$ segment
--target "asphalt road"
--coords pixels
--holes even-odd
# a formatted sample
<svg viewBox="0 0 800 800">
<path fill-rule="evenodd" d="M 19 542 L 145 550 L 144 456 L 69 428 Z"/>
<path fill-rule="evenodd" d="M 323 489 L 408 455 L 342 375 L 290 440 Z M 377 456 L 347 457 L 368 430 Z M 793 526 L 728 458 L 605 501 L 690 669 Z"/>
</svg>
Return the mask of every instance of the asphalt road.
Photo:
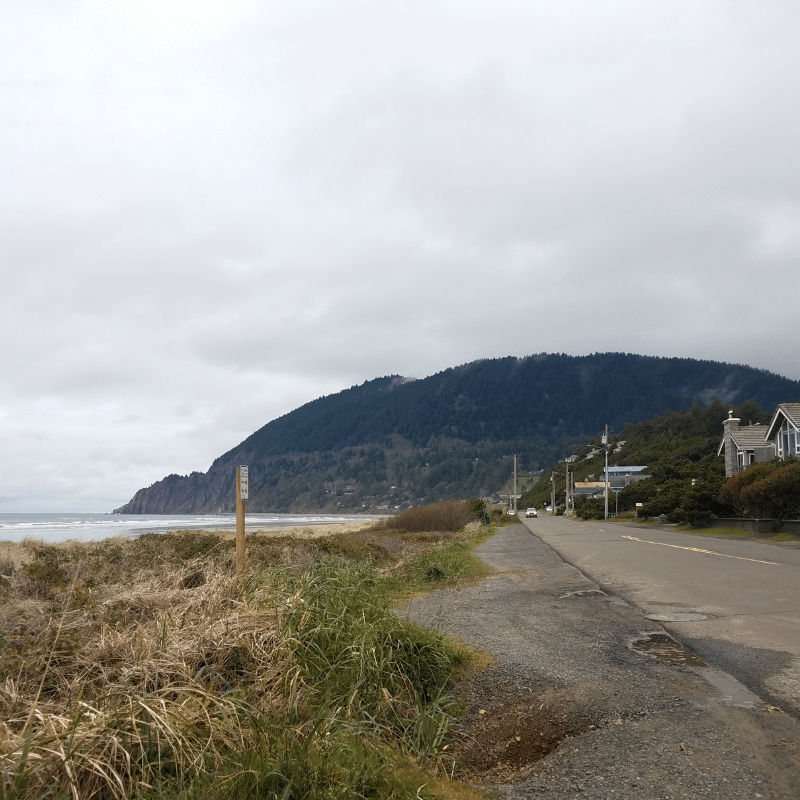
<svg viewBox="0 0 800 800">
<path fill-rule="evenodd" d="M 531 532 L 597 584 L 642 610 L 645 614 L 671 616 L 693 613 L 707 618 L 688 621 L 659 620 L 660 625 L 710 663 L 725 670 L 766 701 L 800 716 L 800 549 L 747 541 L 698 536 L 661 528 L 543 516 L 522 521 Z"/>
<path fill-rule="evenodd" d="M 410 602 L 402 611 L 411 620 L 444 632 L 488 657 L 486 668 L 466 677 L 456 690 L 465 711 L 453 751 L 468 782 L 490 789 L 506 800 L 751 800 L 796 800 L 800 795 L 800 715 L 778 712 L 778 702 L 764 703 L 760 681 L 784 674 L 794 660 L 790 653 L 738 643 L 739 639 L 710 638 L 706 666 L 687 659 L 688 653 L 665 635 L 664 626 L 685 642 L 677 630 L 696 632 L 698 623 L 675 626 L 648 620 L 637 606 L 638 601 L 663 613 L 678 607 L 685 613 L 706 602 L 720 613 L 711 623 L 732 624 L 732 617 L 723 618 L 727 581 L 722 575 L 718 591 L 702 579 L 709 566 L 684 567 L 652 552 L 678 550 L 663 544 L 697 548 L 668 558 L 723 559 L 697 550 L 715 550 L 718 542 L 666 532 L 600 524 L 582 528 L 580 522 L 547 518 L 501 528 L 474 552 L 494 570 L 488 577 L 467 586 L 436 591 Z M 749 672 L 758 691 L 748 691 L 731 673 Z M 723 542 L 736 548 L 746 559 L 754 557 L 742 543 Z M 736 670 L 716 667 L 724 656 L 737 664 Z M 766 548 L 777 556 L 751 562 L 776 561 L 782 548 Z M 648 585 L 654 588 L 653 600 L 648 600 Z M 793 571 L 795 564 L 775 567 Z M 712 628 L 701 635 L 718 636 Z"/>
</svg>

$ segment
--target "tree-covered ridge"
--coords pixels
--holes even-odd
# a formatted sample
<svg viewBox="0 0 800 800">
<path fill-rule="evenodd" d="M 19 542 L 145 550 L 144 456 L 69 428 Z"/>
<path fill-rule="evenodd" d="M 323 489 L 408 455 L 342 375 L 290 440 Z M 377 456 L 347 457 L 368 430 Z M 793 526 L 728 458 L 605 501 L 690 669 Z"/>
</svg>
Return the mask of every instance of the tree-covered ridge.
<svg viewBox="0 0 800 800">
<path fill-rule="evenodd" d="M 608 425 L 618 431 L 633 422 L 687 408 L 696 402 L 703 409 L 715 398 L 735 404 L 753 396 L 765 408 L 800 395 L 800 382 L 743 366 L 700 361 L 608 353 L 588 356 L 546 355 L 489 359 L 451 368 L 419 381 L 389 375 L 310 402 L 267 424 L 213 462 L 210 470 L 185 476 L 172 475 L 138 492 L 120 513 L 183 513 L 232 510 L 231 473 L 238 463 L 250 466 L 250 507 L 253 511 L 370 510 L 382 505 L 407 506 L 449 498 L 472 497 L 497 490 L 512 473 L 511 455 L 516 454 L 521 468 L 529 472 L 541 470 L 566 455 Z"/>
<path fill-rule="evenodd" d="M 682 409 L 696 401 L 706 405 L 714 399 L 736 403 L 751 397 L 763 403 L 779 402 L 773 398 L 800 395 L 800 383 L 745 366 L 687 359 L 650 357 L 621 353 L 607 353 L 588 356 L 547 355 L 482 360 L 446 370 L 424 379 L 407 381 L 397 376 L 382 377 L 306 404 L 267 424 L 238 447 L 266 454 L 325 451 L 358 445 L 396 433 L 417 447 L 425 446 L 432 436 L 453 436 L 472 443 L 485 439 L 512 440 L 520 437 L 574 435 L 602 429 L 605 424 L 620 428 L 632 420 Z"/>
</svg>

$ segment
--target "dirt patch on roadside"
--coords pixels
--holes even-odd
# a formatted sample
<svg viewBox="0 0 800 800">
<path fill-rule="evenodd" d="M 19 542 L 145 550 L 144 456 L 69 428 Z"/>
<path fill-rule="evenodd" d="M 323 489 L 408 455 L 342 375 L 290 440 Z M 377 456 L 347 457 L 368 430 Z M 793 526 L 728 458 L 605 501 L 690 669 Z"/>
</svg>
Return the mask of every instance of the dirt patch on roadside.
<svg viewBox="0 0 800 800">
<path fill-rule="evenodd" d="M 464 720 L 465 730 L 459 738 L 455 753 L 460 769 L 462 779 L 482 785 L 510 782 L 527 773 L 532 765 L 550 754 L 565 740 L 595 726 L 591 721 L 594 715 L 575 704 L 570 692 L 549 690 L 536 696 L 528 692 L 505 695 L 500 702 L 494 703 L 486 708 L 472 709 Z"/>
</svg>

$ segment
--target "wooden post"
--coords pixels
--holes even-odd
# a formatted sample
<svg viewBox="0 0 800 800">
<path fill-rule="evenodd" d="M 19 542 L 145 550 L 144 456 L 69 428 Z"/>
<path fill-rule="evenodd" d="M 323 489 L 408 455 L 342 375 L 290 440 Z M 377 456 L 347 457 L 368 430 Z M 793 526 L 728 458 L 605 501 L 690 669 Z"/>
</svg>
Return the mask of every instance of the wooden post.
<svg viewBox="0 0 800 800">
<path fill-rule="evenodd" d="M 248 496 L 248 466 L 239 466 L 236 470 L 235 490 L 236 514 L 236 575 L 240 576 L 244 573 L 246 560 L 245 521 L 245 507 Z"/>
</svg>

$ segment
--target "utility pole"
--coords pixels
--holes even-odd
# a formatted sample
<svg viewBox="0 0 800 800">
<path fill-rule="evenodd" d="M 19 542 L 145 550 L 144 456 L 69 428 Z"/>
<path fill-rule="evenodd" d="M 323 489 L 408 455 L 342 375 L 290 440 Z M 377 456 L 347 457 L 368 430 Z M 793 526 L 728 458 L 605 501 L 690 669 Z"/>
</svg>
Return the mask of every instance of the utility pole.
<svg viewBox="0 0 800 800">
<path fill-rule="evenodd" d="M 236 518 L 236 575 L 240 576 L 244 573 L 246 556 L 245 523 L 245 507 L 249 492 L 248 466 L 239 466 L 236 470 L 235 488 Z"/>
<path fill-rule="evenodd" d="M 516 515 L 517 512 L 517 458 L 515 453 L 514 455 L 514 467 L 513 490 L 513 510 Z"/>
<path fill-rule="evenodd" d="M 604 446 L 605 454 L 605 499 L 604 518 L 608 519 L 609 484 L 608 463 L 608 424 L 605 427 L 605 432 L 602 438 L 602 442 Z"/>
</svg>

